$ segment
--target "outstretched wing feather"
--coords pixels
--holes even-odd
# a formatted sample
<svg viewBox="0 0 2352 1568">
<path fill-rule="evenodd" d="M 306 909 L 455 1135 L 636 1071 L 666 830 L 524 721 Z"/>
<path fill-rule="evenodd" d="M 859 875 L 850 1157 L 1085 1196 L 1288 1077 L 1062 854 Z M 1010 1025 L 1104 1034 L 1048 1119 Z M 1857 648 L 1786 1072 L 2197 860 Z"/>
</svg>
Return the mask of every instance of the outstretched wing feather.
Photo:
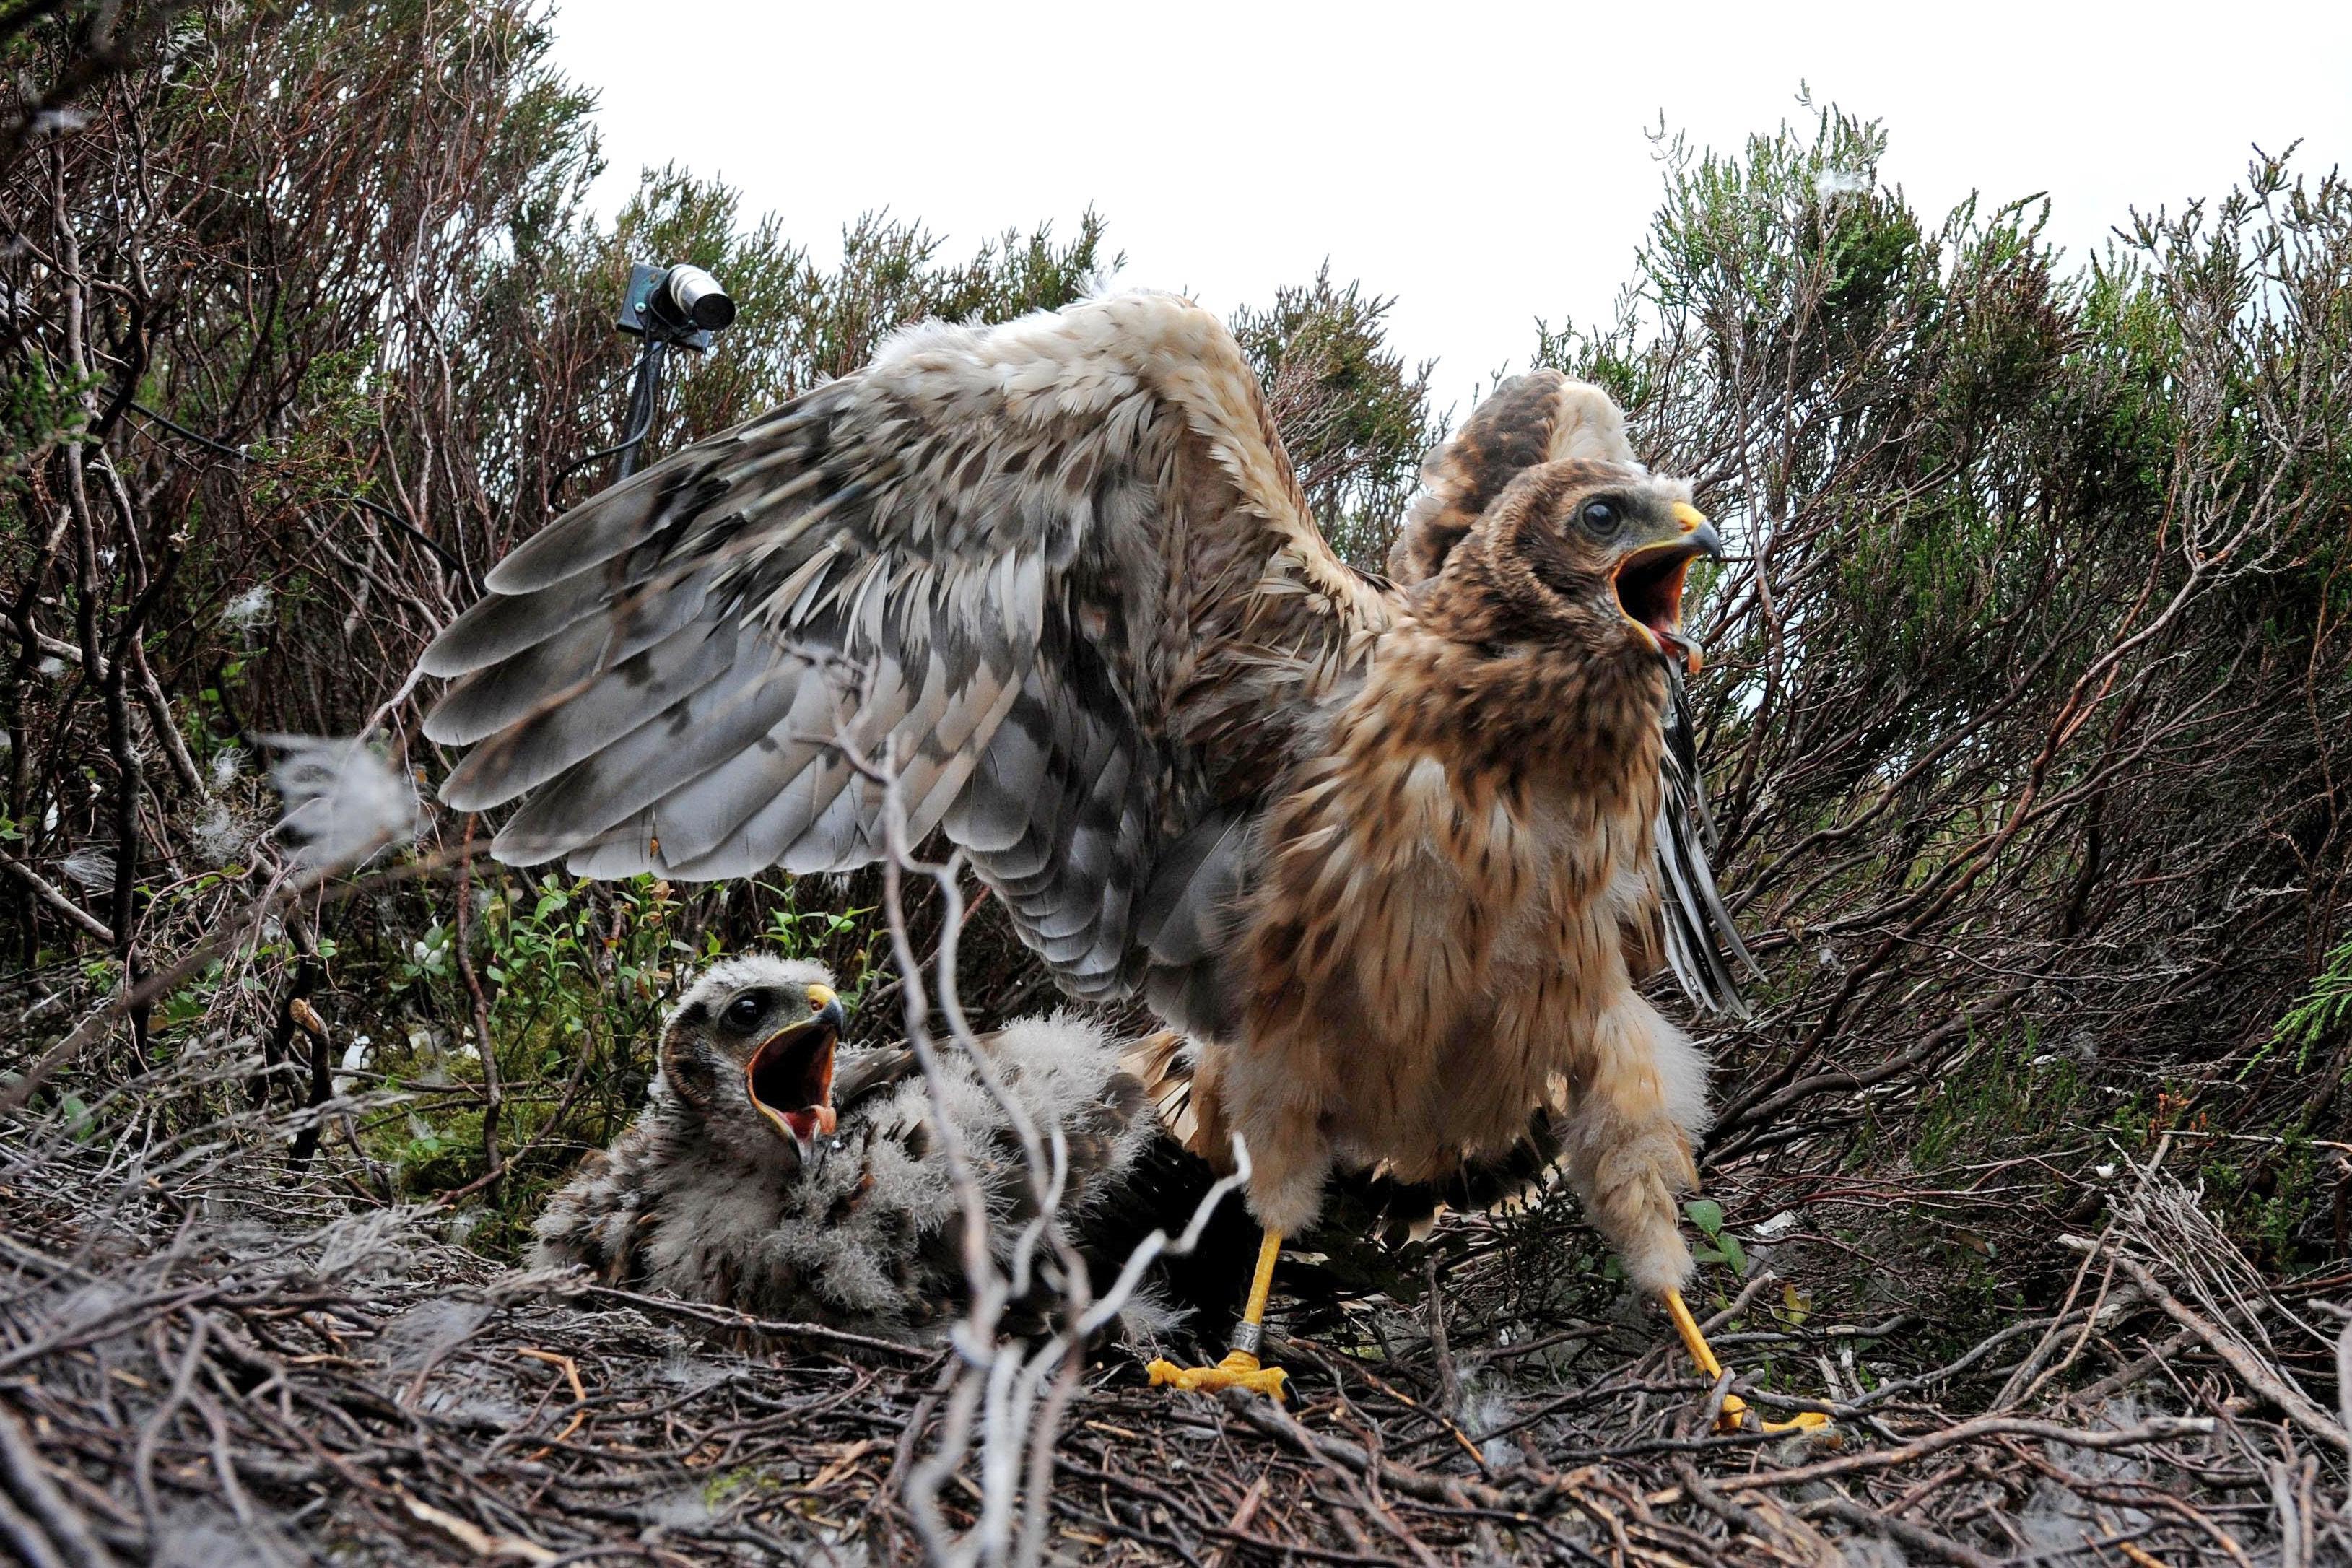
<svg viewBox="0 0 2352 1568">
<path fill-rule="evenodd" d="M 1177 299 L 1129 295 L 981 332 L 933 326 L 900 335 L 864 371 L 685 451 L 575 509 L 490 573 L 489 593 L 427 650 L 424 670 L 457 680 L 426 725 L 435 740 L 471 747 L 443 794 L 463 810 L 517 807 L 493 844 L 500 858 L 610 877 L 646 870 L 687 879 L 850 868 L 880 853 L 886 757 L 915 839 L 941 825 L 1001 892 L 1020 932 L 1086 994 L 1131 988 L 1150 960 L 1133 932 L 1159 855 L 1204 815 L 1252 799 L 1288 724 L 1387 621 L 1387 601 L 1330 552 L 1308 516 L 1245 362 L 1215 318 Z M 1270 738 L 1239 748 L 1223 744 L 1237 703 Z"/>
</svg>

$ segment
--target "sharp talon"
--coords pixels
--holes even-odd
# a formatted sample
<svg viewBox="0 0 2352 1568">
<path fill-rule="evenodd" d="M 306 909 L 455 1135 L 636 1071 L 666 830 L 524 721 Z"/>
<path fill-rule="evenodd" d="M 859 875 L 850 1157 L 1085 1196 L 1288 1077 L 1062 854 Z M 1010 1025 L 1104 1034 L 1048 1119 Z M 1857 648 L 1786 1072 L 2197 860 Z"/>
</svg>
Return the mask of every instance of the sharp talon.
<svg viewBox="0 0 2352 1568">
<path fill-rule="evenodd" d="M 1262 1366 L 1255 1355 L 1234 1350 L 1215 1366 L 1180 1367 L 1164 1359 L 1154 1359 L 1145 1368 L 1153 1387 L 1165 1384 L 1186 1391 L 1208 1392 L 1228 1387 L 1244 1387 L 1280 1401 L 1286 1374 L 1282 1368 Z"/>
</svg>

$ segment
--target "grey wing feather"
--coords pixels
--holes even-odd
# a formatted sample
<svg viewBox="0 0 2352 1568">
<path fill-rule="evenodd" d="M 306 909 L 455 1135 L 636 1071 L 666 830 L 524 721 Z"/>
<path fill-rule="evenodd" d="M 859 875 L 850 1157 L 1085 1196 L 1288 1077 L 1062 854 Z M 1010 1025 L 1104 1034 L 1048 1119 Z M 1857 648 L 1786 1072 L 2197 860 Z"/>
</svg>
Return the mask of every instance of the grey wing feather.
<svg viewBox="0 0 2352 1568">
<path fill-rule="evenodd" d="M 1235 989 L 1222 983 L 1219 960 L 1242 894 L 1253 838 L 1253 822 L 1238 813 L 1219 813 L 1204 819 L 1161 855 L 1136 916 L 1137 936 L 1150 952 L 1149 999 L 1156 1013 L 1180 1027 L 1205 1037 L 1228 1037 L 1234 1026 Z"/>
<path fill-rule="evenodd" d="M 883 852 L 884 759 L 891 764 L 910 844 L 942 825 L 1003 898 L 1021 935 L 1082 995 L 1131 991 L 1155 962 L 1136 935 L 1161 855 L 1209 811 L 1244 812 L 1269 781 L 1249 772 L 1339 668 L 1364 657 L 1390 611 L 1380 593 L 1337 560 L 1308 517 L 1247 364 L 1216 320 L 1181 300 L 1130 295 L 988 331 L 921 328 L 888 344 L 872 366 L 671 458 L 574 510 L 499 564 L 489 590 L 427 649 L 423 671 L 456 681 L 426 721 L 431 739 L 472 748 L 444 784 L 443 799 L 467 812 L 514 807 L 492 845 L 499 858 L 609 878 L 648 871 L 686 879 L 850 868 Z M 1275 742 L 1232 745 L 1243 716 Z"/>
</svg>

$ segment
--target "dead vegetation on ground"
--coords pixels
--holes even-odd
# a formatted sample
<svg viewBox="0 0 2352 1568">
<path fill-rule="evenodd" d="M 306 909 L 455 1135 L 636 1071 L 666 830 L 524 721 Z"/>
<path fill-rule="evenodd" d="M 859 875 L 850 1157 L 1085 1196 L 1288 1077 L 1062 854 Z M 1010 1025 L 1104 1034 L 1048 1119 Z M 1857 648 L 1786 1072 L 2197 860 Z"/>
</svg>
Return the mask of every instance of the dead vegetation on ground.
<svg viewBox="0 0 2352 1568">
<path fill-rule="evenodd" d="M 1536 353 L 1612 387 L 1646 454 L 1689 475 L 1736 548 L 1694 604 L 1710 668 L 1696 688 L 1730 895 L 1769 972 L 1753 1021 L 1707 1026 L 1722 1108 L 1692 1221 L 1740 1393 L 1769 1411 L 1831 1410 L 1832 1440 L 1708 1436 L 1700 1387 L 1564 1201 L 1449 1222 L 1402 1250 L 1335 1235 L 1275 1321 L 1303 1398 L 1291 1412 L 1146 1394 L 1133 1358 L 977 1338 L 957 1353 L 761 1325 L 513 1273 L 534 1205 L 642 1097 L 658 1008 L 700 956 L 756 942 L 826 956 L 879 1032 L 952 935 L 965 1008 L 982 1026 L 1046 1001 L 1051 990 L 965 883 L 843 883 L 594 886 L 488 866 L 482 824 L 409 807 L 405 780 L 441 775 L 401 676 L 494 562 L 610 471 L 576 459 L 613 443 L 629 350 L 608 324 L 630 258 L 694 259 L 730 280 L 743 323 L 681 378 L 654 444 L 719 427 L 862 361 L 889 328 L 928 315 L 988 321 L 1076 299 L 1117 268 L 1099 221 L 1001 237 L 961 263 L 912 223 L 866 222 L 829 268 L 717 186 L 660 170 L 609 225 L 587 214 L 592 105 L 545 67 L 546 17 L 524 4 L 23 6 L 0 20 L 8 122 L 0 142 L 0 1539 L 27 1562 L 1066 1559 L 1151 1562 L 2314 1563 L 2352 1559 L 2339 1345 L 2352 1293 L 2352 944 L 2344 929 L 2347 546 L 2352 536 L 2352 192 L 2265 154 L 2236 191 L 2147 216 L 2095 258 L 2054 256 L 2031 204 L 1923 218 L 1877 176 L 1884 133 L 1831 111 L 1722 155 L 1667 147 L 1664 198 L 1618 323 L 1542 332 Z M 1378 300 L 1320 279 L 1238 322 L 1338 537 L 1369 564 L 1410 465 L 1446 412 L 1382 335 Z M 380 812 L 322 862 L 270 837 L 267 735 L 371 733 Z"/>
</svg>

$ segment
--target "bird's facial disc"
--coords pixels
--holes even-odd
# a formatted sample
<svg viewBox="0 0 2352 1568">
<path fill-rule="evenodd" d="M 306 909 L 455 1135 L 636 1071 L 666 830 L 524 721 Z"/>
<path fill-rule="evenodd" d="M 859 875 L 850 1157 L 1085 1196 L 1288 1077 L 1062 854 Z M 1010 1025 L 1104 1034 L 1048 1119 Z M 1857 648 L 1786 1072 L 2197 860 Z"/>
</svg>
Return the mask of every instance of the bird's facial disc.
<svg viewBox="0 0 2352 1568">
<path fill-rule="evenodd" d="M 804 1153 L 819 1138 L 834 1133 L 838 1120 L 832 1101 L 835 1049 L 845 1017 L 841 1004 L 828 987 L 814 984 L 807 988 L 807 1016 L 764 1038 L 745 1062 L 745 1086 L 752 1104 L 779 1133 Z M 748 1020 L 754 1011 L 748 995 L 730 1005 L 742 1007 Z"/>
<path fill-rule="evenodd" d="M 1697 674 L 1703 656 L 1698 644 L 1681 630 L 1681 609 L 1685 580 L 1690 562 L 1702 553 L 1719 560 L 1722 549 L 1717 533 L 1703 514 L 1684 501 L 1667 505 L 1663 527 L 1636 513 L 1622 523 L 1627 546 L 1611 576 L 1619 610 L 1662 656 L 1683 658 L 1690 673 Z M 1586 502 L 1585 509 L 1610 505 L 1607 498 Z"/>
</svg>

